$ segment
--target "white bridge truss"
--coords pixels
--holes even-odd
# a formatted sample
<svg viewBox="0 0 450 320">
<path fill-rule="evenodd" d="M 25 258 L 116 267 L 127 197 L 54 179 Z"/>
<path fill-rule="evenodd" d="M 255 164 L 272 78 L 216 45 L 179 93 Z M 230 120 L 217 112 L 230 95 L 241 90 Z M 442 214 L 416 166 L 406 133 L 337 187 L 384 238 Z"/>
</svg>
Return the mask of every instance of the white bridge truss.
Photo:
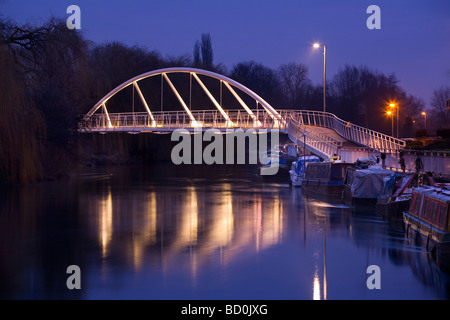
<svg viewBox="0 0 450 320">
<path fill-rule="evenodd" d="M 404 141 L 345 121 L 338 118 L 334 115 L 326 112 L 302 110 L 277 110 L 254 92 L 241 84 L 225 76 L 209 71 L 191 68 L 167 68 L 153 71 L 139 75 L 123 83 L 104 96 L 83 118 L 79 126 L 79 132 L 101 133 L 118 132 L 138 133 L 143 132 L 169 132 L 177 129 L 196 130 L 205 130 L 213 128 L 222 131 L 229 129 L 276 129 L 288 134 L 291 141 L 326 159 L 334 155 L 339 155 L 345 160 L 354 161 L 355 156 L 366 156 L 368 152 L 381 152 L 389 154 L 397 154 L 405 145 Z M 156 76 L 161 77 L 161 84 L 166 83 L 177 99 L 181 107 L 179 111 L 152 111 L 139 86 L 139 81 Z M 189 73 L 190 91 L 192 90 L 192 82 L 196 81 L 215 107 L 215 110 L 194 110 L 190 108 L 191 101 L 183 98 L 170 78 L 173 73 Z M 133 87 L 144 107 L 145 112 L 110 113 L 107 107 L 108 102 L 115 94 L 129 86 Z M 222 104 L 222 96 L 217 100 L 199 76 L 214 78 L 220 81 L 220 92 L 226 88 L 238 102 L 242 109 L 236 110 L 226 110 Z M 246 104 L 238 91 L 242 92 L 251 97 L 255 102 L 257 109 Z"/>
</svg>

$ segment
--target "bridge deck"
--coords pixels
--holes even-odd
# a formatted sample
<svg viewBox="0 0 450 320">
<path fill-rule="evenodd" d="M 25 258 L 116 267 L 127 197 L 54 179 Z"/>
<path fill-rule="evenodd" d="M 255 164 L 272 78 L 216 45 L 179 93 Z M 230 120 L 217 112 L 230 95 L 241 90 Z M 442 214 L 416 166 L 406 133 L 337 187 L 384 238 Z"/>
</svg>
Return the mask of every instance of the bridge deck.
<svg viewBox="0 0 450 320">
<path fill-rule="evenodd" d="M 371 150 L 387 153 L 396 152 L 404 147 L 404 141 L 344 121 L 331 114 L 321 112 L 304 110 L 297 111 L 281 109 L 279 113 L 273 114 L 261 109 L 244 111 L 238 110 L 227 110 L 225 115 L 217 110 L 198 110 L 192 111 L 188 114 L 182 111 L 161 111 L 149 113 L 145 112 L 109 113 L 104 106 L 102 112 L 84 118 L 79 127 L 79 132 L 97 132 L 101 133 L 114 132 L 126 132 L 130 133 L 147 132 L 169 132 L 179 129 L 191 131 L 212 129 L 222 131 L 237 129 L 251 129 L 278 130 L 288 134 L 292 142 L 308 145 L 309 150 L 325 159 L 337 154 L 343 155 L 343 151 L 347 154 L 353 153 L 353 157 L 360 157 L 361 147 Z M 353 158 L 346 157 L 351 162 Z"/>
<path fill-rule="evenodd" d="M 349 141 L 340 135 L 333 129 L 322 127 L 309 125 L 305 125 L 308 131 L 309 130 L 323 134 L 328 136 L 340 142 L 341 142 L 343 147 L 357 147 L 360 146 L 356 144 L 350 141 Z"/>
</svg>

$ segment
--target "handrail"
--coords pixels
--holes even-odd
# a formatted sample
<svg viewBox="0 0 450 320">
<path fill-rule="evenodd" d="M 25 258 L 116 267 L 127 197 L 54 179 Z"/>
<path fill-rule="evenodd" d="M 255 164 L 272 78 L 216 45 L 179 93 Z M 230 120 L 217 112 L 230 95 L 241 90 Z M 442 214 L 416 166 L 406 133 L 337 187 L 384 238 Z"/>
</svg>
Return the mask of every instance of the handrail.
<svg viewBox="0 0 450 320">
<path fill-rule="evenodd" d="M 386 166 L 398 169 L 399 151 L 403 152 L 407 167 L 407 171 L 413 171 L 414 160 L 419 152 L 422 156 L 425 169 L 436 173 L 449 174 L 450 152 L 427 150 L 406 150 L 404 141 L 369 129 L 346 122 L 332 114 L 318 111 L 304 110 L 279 110 L 282 121 L 275 119 L 265 109 L 252 110 L 253 116 L 242 110 L 226 110 L 229 120 L 228 122 L 218 110 L 192 110 L 191 112 L 196 121 L 194 123 L 185 111 L 166 111 L 152 112 L 153 120 L 147 112 L 123 113 L 97 113 L 79 123 L 79 132 L 98 132 L 102 133 L 115 131 L 122 132 L 171 131 L 178 129 L 194 130 L 198 128 L 204 130 L 212 128 L 220 130 L 237 129 L 277 129 L 288 134 L 290 140 L 301 146 L 306 143 L 306 148 L 315 154 L 325 159 L 337 154 L 347 161 L 354 161 L 355 157 L 374 152 L 386 152 Z M 313 127 L 322 127 L 335 130 L 338 134 L 348 141 L 361 145 L 361 147 L 349 147 L 342 141 Z"/>
<path fill-rule="evenodd" d="M 291 141 L 292 141 L 299 145 L 305 144 L 305 147 L 316 154 L 320 153 L 319 154 L 322 158 L 327 159 L 332 156 L 338 154 L 338 150 L 342 147 L 342 142 L 327 135 L 313 130 L 313 129 L 307 127 L 299 121 L 294 119 L 291 117 L 289 122 L 288 129 L 288 135 Z"/>
<path fill-rule="evenodd" d="M 191 120 L 184 111 L 166 111 L 152 112 L 153 118 L 152 120 L 146 112 L 124 113 L 95 114 L 82 122 L 79 130 L 83 132 L 94 131 L 119 131 L 152 129 L 169 130 L 180 128 L 197 128 L 197 127 L 222 129 L 227 128 L 250 128 L 279 129 L 285 132 L 289 132 L 289 126 L 297 124 L 329 128 L 334 130 L 345 139 L 357 144 L 385 152 L 402 149 L 406 146 L 404 141 L 373 130 L 362 127 L 343 120 L 330 113 L 320 111 L 302 110 L 278 110 L 282 119 L 281 123 L 274 119 L 265 109 L 260 110 L 253 110 L 255 118 L 241 110 L 227 110 L 228 121 L 216 110 L 192 110 L 191 112 L 196 121 Z M 339 145 L 339 141 L 325 134 L 309 130 L 309 134 L 335 145 Z M 302 132 L 307 129 L 302 128 Z"/>
<path fill-rule="evenodd" d="M 406 144 L 405 141 L 390 136 L 376 131 L 359 126 L 343 120 L 330 113 L 320 111 L 302 110 L 297 111 L 291 111 L 290 116 L 294 119 L 300 120 L 304 124 L 329 128 L 335 130 L 340 135 L 347 140 L 363 146 L 365 146 L 382 151 L 391 149 L 398 150 L 404 148 Z M 282 111 L 279 111 L 280 114 L 286 114 Z"/>
<path fill-rule="evenodd" d="M 258 129 L 277 129 L 284 130 L 285 122 L 280 122 L 264 109 L 262 110 L 257 110 L 251 115 L 241 110 L 227 110 L 226 113 L 229 120 L 226 120 L 218 110 L 192 110 L 191 113 L 195 121 L 192 121 L 190 117 L 183 111 L 168 111 L 152 112 L 152 118 L 147 112 L 95 114 L 81 122 L 79 128 L 80 132 L 85 132 L 102 131 L 106 132 L 110 131 L 169 130 L 185 128 L 185 129 L 200 128 L 209 128 L 224 129 L 229 128 Z"/>
</svg>

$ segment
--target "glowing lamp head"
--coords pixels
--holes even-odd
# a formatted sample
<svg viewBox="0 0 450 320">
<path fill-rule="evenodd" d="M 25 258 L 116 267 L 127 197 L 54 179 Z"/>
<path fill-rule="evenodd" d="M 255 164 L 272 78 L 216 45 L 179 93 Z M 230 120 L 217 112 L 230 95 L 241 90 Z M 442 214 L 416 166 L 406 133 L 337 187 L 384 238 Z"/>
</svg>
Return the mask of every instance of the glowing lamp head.
<svg viewBox="0 0 450 320">
<path fill-rule="evenodd" d="M 320 44 L 316 42 L 316 43 L 313 44 L 313 47 L 317 49 L 318 48 L 320 48 Z"/>
<path fill-rule="evenodd" d="M 426 114 L 426 112 L 422 112 L 421 114 L 425 116 Z"/>
<path fill-rule="evenodd" d="M 392 113 L 392 111 L 387 111 L 387 113 L 386 111 L 387 115 L 391 115 Z"/>
</svg>

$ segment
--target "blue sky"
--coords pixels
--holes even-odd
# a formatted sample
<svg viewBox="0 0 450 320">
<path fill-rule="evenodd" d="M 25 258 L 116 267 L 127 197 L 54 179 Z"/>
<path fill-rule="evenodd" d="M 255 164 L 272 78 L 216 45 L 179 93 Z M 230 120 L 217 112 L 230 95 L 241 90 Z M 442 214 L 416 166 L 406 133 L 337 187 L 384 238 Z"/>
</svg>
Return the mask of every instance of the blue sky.
<svg viewBox="0 0 450 320">
<path fill-rule="evenodd" d="M 81 9 L 81 31 L 86 38 L 100 44 L 111 41 L 118 41 L 159 51 L 163 56 L 191 55 L 195 41 L 199 39 L 202 33 L 211 33 L 215 63 L 223 63 L 229 70 L 238 62 L 254 60 L 274 69 L 285 63 L 294 62 L 306 64 L 309 69 L 309 76 L 314 83 L 321 83 L 323 74 L 323 51 L 311 49 L 312 42 L 319 41 L 327 45 L 327 80 L 346 64 L 367 66 L 385 74 L 396 73 L 401 85 L 407 92 L 423 99 L 428 105 L 433 90 L 442 85 L 450 86 L 450 1 L 446 0 L 273 0 L 190 0 L 135 0 L 131 1 L 75 0 L 0 0 L 0 12 L 3 17 L 9 17 L 20 23 L 44 21 L 52 15 L 66 20 L 69 16 L 65 10 L 70 4 L 77 4 Z M 366 13 L 367 7 L 373 4 L 381 8 L 381 30 L 370 30 L 365 26 L 370 14 Z"/>
</svg>

